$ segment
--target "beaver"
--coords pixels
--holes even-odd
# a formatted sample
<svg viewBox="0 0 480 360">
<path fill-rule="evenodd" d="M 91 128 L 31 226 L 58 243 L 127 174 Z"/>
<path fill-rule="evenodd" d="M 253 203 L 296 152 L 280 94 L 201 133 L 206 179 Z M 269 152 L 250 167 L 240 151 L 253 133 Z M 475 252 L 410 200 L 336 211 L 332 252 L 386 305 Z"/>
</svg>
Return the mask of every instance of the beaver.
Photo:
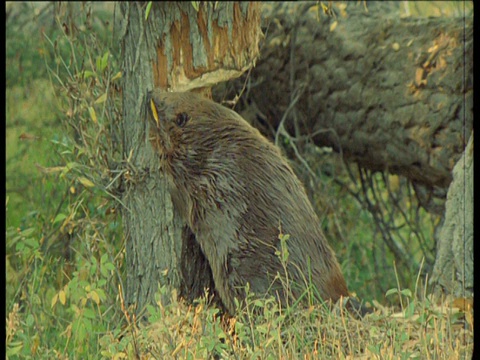
<svg viewBox="0 0 480 360">
<path fill-rule="evenodd" d="M 156 89 L 148 93 L 147 99 L 150 118 L 150 141 L 159 158 L 163 169 L 170 181 L 172 197 L 175 209 L 181 215 L 195 237 L 210 267 L 216 292 L 227 311 L 233 314 L 236 310 L 235 299 L 241 303 L 244 299 L 246 285 L 255 295 L 272 294 L 284 303 L 289 299 L 300 297 L 308 286 L 313 285 L 314 291 L 321 299 L 335 301 L 342 296 L 348 297 L 348 289 L 335 255 L 322 232 L 319 220 L 309 200 L 302 184 L 278 148 L 234 111 L 194 93 L 166 92 Z M 288 258 L 281 259 L 282 239 L 286 240 Z"/>
</svg>

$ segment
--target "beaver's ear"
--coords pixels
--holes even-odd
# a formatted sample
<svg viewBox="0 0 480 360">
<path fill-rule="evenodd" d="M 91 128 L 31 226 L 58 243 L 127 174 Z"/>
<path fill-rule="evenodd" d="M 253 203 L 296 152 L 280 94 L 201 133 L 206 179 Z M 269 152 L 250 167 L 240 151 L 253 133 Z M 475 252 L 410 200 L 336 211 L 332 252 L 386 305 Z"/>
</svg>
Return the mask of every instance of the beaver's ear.
<svg viewBox="0 0 480 360">
<path fill-rule="evenodd" d="M 189 120 L 190 120 L 190 116 L 185 112 L 180 112 L 182 113 L 177 114 L 175 121 L 178 126 L 180 127 L 184 127 Z"/>
</svg>

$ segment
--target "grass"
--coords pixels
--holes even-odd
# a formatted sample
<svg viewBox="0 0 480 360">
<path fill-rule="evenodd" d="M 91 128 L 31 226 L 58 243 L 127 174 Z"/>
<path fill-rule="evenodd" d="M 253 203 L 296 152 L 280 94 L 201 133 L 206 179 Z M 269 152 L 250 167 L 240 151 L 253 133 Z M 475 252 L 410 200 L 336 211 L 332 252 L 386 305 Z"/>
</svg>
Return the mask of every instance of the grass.
<svg viewBox="0 0 480 360">
<path fill-rule="evenodd" d="M 51 208 L 58 199 L 61 189 L 53 183 L 50 178 L 41 173 L 38 166 L 45 167 L 55 166 L 58 159 L 52 142 L 61 138 L 62 128 L 58 116 L 58 103 L 54 95 L 52 84 L 47 79 L 35 79 L 27 87 L 15 86 L 6 89 L 6 183 L 8 202 L 7 226 L 22 227 L 27 223 L 29 218 L 44 216 L 38 204 L 43 204 L 45 209 Z"/>
<path fill-rule="evenodd" d="M 312 306 L 306 309 L 289 309 L 289 315 L 272 299 L 262 300 L 251 298 L 235 318 L 222 318 L 216 308 L 208 307 L 206 299 L 200 299 L 196 306 L 188 305 L 178 300 L 173 291 L 171 300 L 167 306 L 158 301 L 157 307 L 149 306 L 147 322 L 136 322 L 122 304 L 116 304 L 124 310 L 123 327 L 105 328 L 108 322 L 103 319 L 85 314 L 80 318 L 55 329 L 45 329 L 57 335 L 45 343 L 39 333 L 32 333 L 28 344 L 20 340 L 35 321 L 30 315 L 23 314 L 16 303 L 7 316 L 6 329 L 7 358 L 27 358 L 46 359 L 51 357 L 66 359 L 94 358 L 111 359 L 204 359 L 211 358 L 240 359 L 359 359 L 469 359 L 473 350 L 473 331 L 472 310 L 452 307 L 451 299 L 437 305 L 430 299 L 422 301 L 413 300 L 406 310 L 394 313 L 392 309 L 381 308 L 359 320 L 336 305 L 332 311 L 322 306 Z M 250 316 L 254 310 L 261 310 L 260 315 Z M 89 333 L 81 332 L 81 328 L 90 329 Z M 75 321 L 81 322 L 75 327 Z"/>
<path fill-rule="evenodd" d="M 121 339 L 106 335 L 102 354 L 107 358 L 170 359 L 201 359 L 212 358 L 237 359 L 379 359 L 462 359 L 469 358 L 473 348 L 472 325 L 471 310 L 461 314 L 458 308 L 448 307 L 448 301 L 439 306 L 430 301 L 412 301 L 413 306 L 395 314 L 391 309 L 382 308 L 360 320 L 336 306 L 332 311 L 322 306 L 312 306 L 307 309 L 290 309 L 289 316 L 274 299 L 256 300 L 251 298 L 235 318 L 221 318 L 217 309 L 206 307 L 206 299 L 201 299 L 195 307 L 186 305 L 173 297 L 168 305 L 158 304 L 158 308 L 150 307 L 149 322 L 141 325 L 129 323 Z M 254 310 L 260 310 L 261 315 L 249 316 Z"/>
</svg>

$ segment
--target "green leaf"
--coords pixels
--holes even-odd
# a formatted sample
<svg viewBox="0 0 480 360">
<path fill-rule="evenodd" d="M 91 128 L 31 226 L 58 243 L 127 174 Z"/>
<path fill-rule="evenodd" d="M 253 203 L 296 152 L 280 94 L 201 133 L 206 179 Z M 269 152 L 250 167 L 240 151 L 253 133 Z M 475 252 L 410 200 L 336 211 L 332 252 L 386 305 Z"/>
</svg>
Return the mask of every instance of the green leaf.
<svg viewBox="0 0 480 360">
<path fill-rule="evenodd" d="M 87 319 L 96 319 L 96 315 L 94 311 L 93 310 L 89 308 L 85 308 L 83 314 L 86 319 L 83 318 L 84 322 L 88 322 L 85 320 Z M 91 324 L 90 322 L 90 326 L 91 328 Z M 85 325 L 87 325 L 86 323 Z"/>
<path fill-rule="evenodd" d="M 21 235 L 25 237 L 30 237 L 28 236 L 32 235 L 35 230 L 34 228 L 28 228 L 24 230 L 21 233 Z"/>
<path fill-rule="evenodd" d="M 107 99 L 107 93 L 105 93 L 103 94 L 96 99 L 94 103 L 97 104 L 104 103 Z"/>
<path fill-rule="evenodd" d="M 32 238 L 29 238 L 25 239 L 25 244 L 30 247 L 30 248 L 35 249 L 39 248 L 39 243 L 37 239 Z"/>
<path fill-rule="evenodd" d="M 191 3 L 194 8 L 197 12 L 199 11 L 200 1 L 191 1 Z"/>
<path fill-rule="evenodd" d="M 254 305 L 257 307 L 263 308 L 265 307 L 265 303 L 258 299 L 254 300 Z"/>
<path fill-rule="evenodd" d="M 387 297 L 393 294 L 398 294 L 398 290 L 395 288 L 394 288 L 387 290 L 387 291 L 385 295 Z"/>
<path fill-rule="evenodd" d="M 105 264 L 104 265 L 105 269 L 110 270 L 108 271 L 113 271 L 115 270 L 115 266 L 111 263 L 107 263 Z"/>
<path fill-rule="evenodd" d="M 34 318 L 32 314 L 28 314 L 25 320 L 26 321 L 26 325 L 30 327 L 31 326 L 34 324 Z"/>
<path fill-rule="evenodd" d="M 17 354 L 23 349 L 23 343 L 21 342 L 14 342 L 16 343 L 11 343 L 6 352 L 7 358 Z"/>
<path fill-rule="evenodd" d="M 111 81 L 114 81 L 121 78 L 122 76 L 122 72 L 120 71 L 118 72 L 116 72 L 118 73 L 114 75 L 111 79 Z"/>
<path fill-rule="evenodd" d="M 101 62 L 102 68 L 102 72 L 108 65 L 109 53 L 108 51 L 103 55 L 102 60 L 102 64 Z"/>
<path fill-rule="evenodd" d="M 97 118 L 96 113 L 93 107 L 88 107 L 88 111 L 92 120 L 95 124 L 99 122 L 98 121 Z"/>
<path fill-rule="evenodd" d="M 101 256 L 100 262 L 101 264 L 105 264 L 108 260 L 108 255 L 109 254 L 105 253 Z"/>
<path fill-rule="evenodd" d="M 66 303 L 66 292 L 64 290 L 60 290 L 58 294 L 58 300 L 60 301 L 62 305 L 65 305 Z"/>
<path fill-rule="evenodd" d="M 51 304 L 52 309 L 56 304 L 58 300 L 58 294 L 55 294 L 52 299 Z"/>
<path fill-rule="evenodd" d="M 84 177 L 78 177 L 78 180 L 83 186 L 87 188 L 91 188 L 94 187 L 94 183 L 92 182 L 88 179 Z"/>
<path fill-rule="evenodd" d="M 103 289 L 96 288 L 98 289 L 95 290 L 98 295 L 98 296 L 101 301 L 105 301 L 106 299 L 107 298 L 105 293 Z"/>
<path fill-rule="evenodd" d="M 95 274 L 97 270 L 97 263 L 96 265 L 95 263 L 91 265 L 90 270 L 90 275 L 93 275 L 91 276 L 95 275 Z"/>
<path fill-rule="evenodd" d="M 100 298 L 97 292 L 98 291 L 93 290 L 89 292 L 88 297 L 92 300 L 98 305 L 100 305 Z"/>
<path fill-rule="evenodd" d="M 152 1 L 151 1 L 147 3 L 147 5 L 145 13 L 145 20 L 147 20 L 153 3 Z"/>
<path fill-rule="evenodd" d="M 108 62 L 109 52 L 107 51 L 102 57 L 98 57 L 96 61 L 96 65 L 97 69 L 99 72 L 103 72 L 104 71 L 108 64 Z"/>
<path fill-rule="evenodd" d="M 75 162 L 70 162 L 65 165 L 67 166 L 64 166 L 62 171 L 60 175 L 62 178 L 66 174 L 72 169 L 78 166 L 79 165 Z"/>
<path fill-rule="evenodd" d="M 403 289 L 405 290 L 401 290 L 401 294 L 407 297 L 412 298 L 413 294 L 412 296 L 412 293 L 410 289 Z"/>
<path fill-rule="evenodd" d="M 102 276 L 106 278 L 106 276 L 107 278 L 109 274 L 108 271 L 105 266 L 102 265 L 100 268 L 100 272 Z"/>
<path fill-rule="evenodd" d="M 79 78 L 88 79 L 89 77 L 96 76 L 95 72 L 89 70 L 85 70 L 83 71 L 79 74 Z"/>
<path fill-rule="evenodd" d="M 147 312 L 151 315 L 153 315 L 157 314 L 157 312 L 156 308 L 151 305 L 147 305 L 146 308 Z"/>
<path fill-rule="evenodd" d="M 53 222 L 53 226 L 54 225 L 64 220 L 67 216 L 65 214 L 61 213 L 59 214 L 55 217 L 55 218 Z"/>
</svg>

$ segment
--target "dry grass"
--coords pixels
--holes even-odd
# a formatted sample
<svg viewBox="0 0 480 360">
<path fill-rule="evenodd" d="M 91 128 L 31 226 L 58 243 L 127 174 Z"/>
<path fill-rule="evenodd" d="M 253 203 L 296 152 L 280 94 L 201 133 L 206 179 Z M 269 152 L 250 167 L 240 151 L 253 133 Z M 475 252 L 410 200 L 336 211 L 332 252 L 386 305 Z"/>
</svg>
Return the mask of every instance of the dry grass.
<svg viewBox="0 0 480 360">
<path fill-rule="evenodd" d="M 204 299 L 195 308 L 173 300 L 167 307 L 160 304 L 158 310 L 150 309 L 150 323 L 138 327 L 131 324 L 120 341 L 111 338 L 109 357 L 114 358 L 161 359 L 206 359 L 210 358 L 231 359 L 442 359 L 471 359 L 473 348 L 473 318 L 471 305 L 459 304 L 458 300 L 445 299 L 438 305 L 428 298 L 421 302 L 413 300 L 404 311 L 396 312 L 391 308 L 384 308 L 379 305 L 373 313 L 359 319 L 337 306 L 330 310 L 319 305 L 304 309 L 281 309 L 274 299 L 258 300 L 249 300 L 246 306 L 236 317 L 227 319 L 220 316 L 217 309 L 207 307 Z M 120 345 L 122 351 L 116 352 Z"/>
</svg>

